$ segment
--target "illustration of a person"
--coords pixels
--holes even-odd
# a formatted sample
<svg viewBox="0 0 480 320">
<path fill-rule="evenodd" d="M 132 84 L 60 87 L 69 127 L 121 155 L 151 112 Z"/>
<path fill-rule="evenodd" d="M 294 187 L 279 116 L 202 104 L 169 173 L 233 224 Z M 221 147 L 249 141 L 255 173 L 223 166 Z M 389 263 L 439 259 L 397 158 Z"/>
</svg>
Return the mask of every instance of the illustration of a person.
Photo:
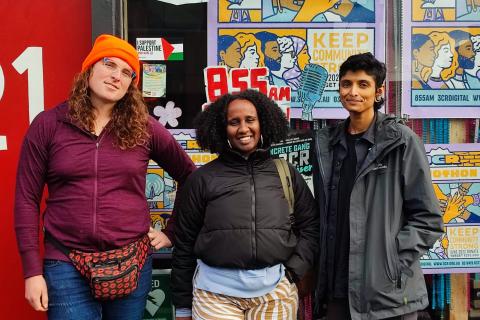
<svg viewBox="0 0 480 320">
<path fill-rule="evenodd" d="M 434 44 L 435 59 L 432 67 L 430 68 L 426 67 L 425 73 L 428 77 L 427 84 L 433 89 L 447 89 L 448 87 L 446 81 L 453 77 L 458 64 L 455 50 L 454 49 L 455 43 L 448 33 L 444 32 L 433 31 L 428 35 Z"/>
<path fill-rule="evenodd" d="M 299 48 L 299 50 L 295 49 L 297 53 L 297 64 L 301 71 L 303 71 L 304 70 L 306 65 L 310 63 L 311 55 L 310 57 L 308 46 L 305 40 L 305 39 L 294 36 L 291 36 L 292 39 L 294 43 L 294 48 Z"/>
<path fill-rule="evenodd" d="M 426 73 L 426 68 L 432 68 L 435 58 L 434 44 L 432 40 L 427 35 L 421 34 L 414 34 L 412 37 L 412 89 L 430 89 L 430 87 L 427 83 L 428 77 Z"/>
<path fill-rule="evenodd" d="M 474 66 L 474 58 L 475 54 L 473 50 L 473 46 L 472 42 L 470 38 L 471 34 L 462 30 L 454 30 L 449 33 L 450 37 L 455 40 L 455 50 L 457 54 L 458 60 L 458 66 L 455 71 L 455 76 L 446 82 L 449 88 L 454 89 L 468 89 L 468 84 L 465 79 L 464 74 L 464 69 L 472 69 Z"/>
<path fill-rule="evenodd" d="M 221 35 L 218 39 L 218 65 L 224 65 L 230 68 L 237 68 L 240 66 L 240 62 L 242 57 L 239 43 L 234 36 L 226 35 Z"/>
<path fill-rule="evenodd" d="M 248 33 L 238 33 L 235 37 L 240 45 L 240 52 L 242 56 L 240 63 L 240 68 L 247 68 L 264 67 L 264 56 L 260 49 L 261 45 L 260 41 L 256 38 L 254 34 Z"/>
<path fill-rule="evenodd" d="M 299 37 L 295 36 L 288 36 L 292 41 L 293 50 L 294 58 L 294 66 L 284 72 L 282 77 L 291 88 L 292 90 L 296 91 L 300 85 L 301 75 L 305 67 L 310 61 L 310 56 L 308 52 L 308 48 L 305 40 Z"/>
<path fill-rule="evenodd" d="M 280 61 L 281 55 L 278 42 L 277 41 L 278 37 L 277 35 L 267 31 L 262 31 L 255 34 L 255 37 L 260 41 L 261 45 L 261 52 L 263 53 L 265 66 L 269 69 L 271 76 L 272 71 L 278 71 L 280 68 Z"/>
<path fill-rule="evenodd" d="M 469 88 L 472 89 L 479 89 L 480 87 L 480 35 L 476 35 L 471 37 L 472 44 L 473 46 L 473 50 L 475 54 L 474 59 L 474 64 L 473 68 L 469 69 L 465 69 L 465 71 L 464 76 Z"/>
<path fill-rule="evenodd" d="M 456 11 L 458 15 L 456 19 L 458 21 L 480 21 L 480 0 L 460 0 L 462 1 L 457 0 L 456 9 Z"/>
<path fill-rule="evenodd" d="M 295 53 L 293 47 L 293 41 L 290 37 L 287 36 L 283 37 L 279 37 L 277 40 L 279 46 L 279 50 L 281 55 L 280 60 L 280 69 L 271 71 L 270 84 L 278 86 L 278 87 L 287 86 L 288 84 L 284 77 L 284 73 L 288 70 L 292 69 L 295 65 L 296 59 Z"/>
</svg>

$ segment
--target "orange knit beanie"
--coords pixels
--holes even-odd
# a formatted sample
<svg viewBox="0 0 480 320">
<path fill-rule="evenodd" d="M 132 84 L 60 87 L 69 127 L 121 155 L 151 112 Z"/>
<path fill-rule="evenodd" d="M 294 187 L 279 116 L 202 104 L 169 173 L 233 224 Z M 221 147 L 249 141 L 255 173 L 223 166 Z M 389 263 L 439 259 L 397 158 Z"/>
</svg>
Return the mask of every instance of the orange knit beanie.
<svg viewBox="0 0 480 320">
<path fill-rule="evenodd" d="M 128 63 L 135 73 L 134 83 L 137 85 L 139 81 L 140 64 L 137 51 L 133 46 L 124 40 L 114 36 L 105 34 L 98 36 L 91 51 L 82 63 L 82 72 L 86 70 L 90 66 L 94 64 L 101 59 L 105 57 L 116 57 L 121 59 Z"/>
</svg>

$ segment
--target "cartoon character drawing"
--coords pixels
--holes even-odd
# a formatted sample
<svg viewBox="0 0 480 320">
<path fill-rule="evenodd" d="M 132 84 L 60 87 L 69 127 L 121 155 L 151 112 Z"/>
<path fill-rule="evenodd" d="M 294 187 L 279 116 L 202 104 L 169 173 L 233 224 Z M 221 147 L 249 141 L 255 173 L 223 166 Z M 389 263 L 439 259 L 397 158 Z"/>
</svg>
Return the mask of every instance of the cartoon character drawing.
<svg viewBox="0 0 480 320">
<path fill-rule="evenodd" d="M 228 68 L 239 68 L 242 57 L 240 45 L 236 38 L 232 36 L 228 35 L 221 35 L 218 39 L 218 65 L 224 65 Z"/>
<path fill-rule="evenodd" d="M 238 33 L 235 37 L 240 45 L 240 52 L 242 56 L 240 63 L 240 68 L 245 68 L 264 67 L 264 55 L 261 49 L 261 42 L 256 38 L 254 34 L 248 33 Z"/>
<path fill-rule="evenodd" d="M 272 70 L 270 78 L 270 84 L 272 84 L 280 87 L 288 85 L 286 80 L 284 78 L 284 74 L 287 70 L 292 69 L 295 65 L 295 53 L 293 49 L 293 40 L 289 37 L 279 37 L 277 40 L 279 47 L 280 55 L 281 53 L 280 60 L 280 68 L 277 70 Z"/>
<path fill-rule="evenodd" d="M 280 52 L 279 45 L 277 41 L 278 37 L 276 34 L 266 31 L 262 31 L 255 34 L 255 37 L 260 41 L 261 45 L 261 51 L 264 55 L 264 60 L 265 66 L 269 69 L 270 73 L 269 77 L 271 77 L 273 71 L 279 71 L 281 66 L 280 61 L 282 55 Z"/>
<path fill-rule="evenodd" d="M 293 91 L 297 91 L 300 84 L 301 74 L 305 67 L 310 61 L 310 56 L 308 52 L 308 47 L 304 39 L 296 36 L 288 36 L 292 40 L 293 52 L 295 58 L 293 67 L 285 71 L 283 75 L 283 78 Z"/>
<path fill-rule="evenodd" d="M 430 89 L 430 87 L 427 83 L 428 77 L 427 72 L 427 68 L 432 68 L 435 60 L 434 44 L 430 37 L 426 35 L 422 34 L 414 34 L 412 37 L 412 89 Z"/>
<path fill-rule="evenodd" d="M 470 89 L 480 89 L 480 35 L 476 35 L 471 37 L 472 44 L 473 46 L 473 50 L 475 54 L 474 59 L 474 64 L 472 68 L 465 68 L 464 78 L 467 84 Z"/>
<path fill-rule="evenodd" d="M 428 35 L 434 44 L 435 59 L 432 68 L 425 67 L 426 71 L 425 72 L 426 76 L 428 76 L 427 85 L 434 89 L 447 89 L 448 87 L 446 81 L 453 77 L 458 64 L 456 51 L 454 50 L 455 44 L 454 40 L 449 35 L 447 32 L 441 32 L 433 31 Z"/>
<path fill-rule="evenodd" d="M 457 54 L 458 66 L 455 70 L 455 75 L 446 82 L 448 87 L 452 89 L 468 89 L 468 84 L 465 79 L 464 74 L 464 69 L 472 69 L 474 66 L 474 58 L 475 54 L 473 50 L 473 45 L 471 40 L 471 36 L 469 33 L 462 30 L 454 30 L 449 33 L 450 37 L 455 40 L 455 50 Z"/>
</svg>

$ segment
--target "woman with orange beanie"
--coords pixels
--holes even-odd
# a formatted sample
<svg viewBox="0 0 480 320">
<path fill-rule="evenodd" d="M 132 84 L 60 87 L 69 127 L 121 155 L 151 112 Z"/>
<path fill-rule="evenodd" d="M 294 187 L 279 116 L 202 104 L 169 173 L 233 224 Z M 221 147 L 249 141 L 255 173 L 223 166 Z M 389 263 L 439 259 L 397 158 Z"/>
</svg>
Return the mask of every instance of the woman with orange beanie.
<svg viewBox="0 0 480 320">
<path fill-rule="evenodd" d="M 15 206 L 15 229 L 25 277 L 25 297 L 35 310 L 48 311 L 48 319 L 141 319 L 151 285 L 152 261 L 148 251 L 149 245 L 157 249 L 171 245 L 172 224 L 162 233 L 151 228 L 149 211 L 145 195 L 146 171 L 149 159 L 153 159 L 181 184 L 196 167 L 165 128 L 150 116 L 137 86 L 140 64 L 136 50 L 128 42 L 110 35 L 102 35 L 97 38 L 91 51 L 83 62 L 81 71 L 75 79 L 68 101 L 38 115 L 29 128 L 23 143 L 18 167 Z M 48 197 L 43 215 L 45 234 L 45 255 L 42 262 L 39 245 L 40 204 L 45 184 L 48 188 Z"/>
</svg>

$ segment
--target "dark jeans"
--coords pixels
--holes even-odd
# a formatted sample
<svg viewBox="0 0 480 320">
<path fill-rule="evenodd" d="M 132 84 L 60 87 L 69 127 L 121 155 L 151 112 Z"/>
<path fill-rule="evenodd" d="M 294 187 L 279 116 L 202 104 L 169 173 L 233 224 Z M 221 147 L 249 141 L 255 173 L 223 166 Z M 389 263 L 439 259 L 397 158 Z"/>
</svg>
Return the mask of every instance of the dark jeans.
<svg viewBox="0 0 480 320">
<path fill-rule="evenodd" d="M 348 301 L 347 299 L 333 299 L 328 303 L 327 308 L 327 313 L 326 320 L 350 320 L 351 318 Z M 413 312 L 405 315 L 395 317 L 387 318 L 389 320 L 417 320 L 417 312 Z"/>
<path fill-rule="evenodd" d="M 95 320 L 99 319 L 132 320 L 142 319 L 146 303 L 147 296 L 151 289 L 152 269 L 152 257 L 149 256 L 141 272 L 137 288 L 133 293 L 126 297 L 110 301 L 99 301 L 94 299 L 91 294 L 89 285 L 86 281 L 71 263 L 57 260 L 44 260 L 44 275 L 47 285 L 49 302 L 48 307 L 48 320 Z"/>
</svg>

